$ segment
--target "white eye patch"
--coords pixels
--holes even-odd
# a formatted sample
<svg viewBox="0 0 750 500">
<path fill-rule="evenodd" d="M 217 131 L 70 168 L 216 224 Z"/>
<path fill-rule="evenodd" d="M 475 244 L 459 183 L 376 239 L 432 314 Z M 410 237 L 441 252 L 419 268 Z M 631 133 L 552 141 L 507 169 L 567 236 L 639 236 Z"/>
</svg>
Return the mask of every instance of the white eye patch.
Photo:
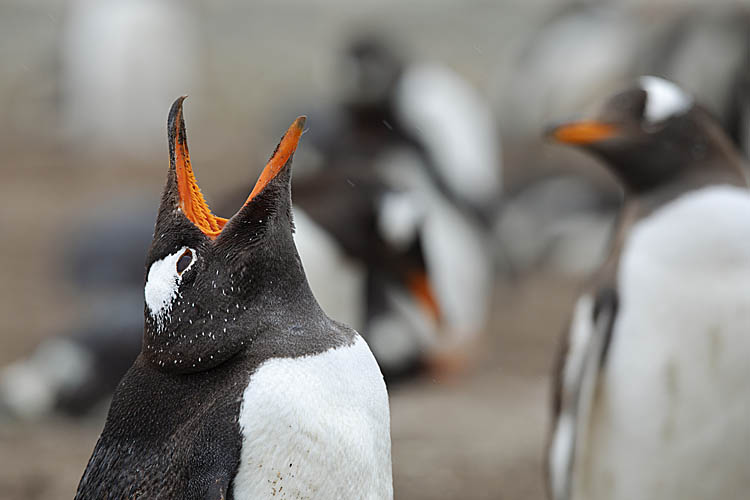
<svg viewBox="0 0 750 500">
<path fill-rule="evenodd" d="M 185 246 L 179 250 L 157 261 L 153 262 L 149 270 L 145 286 L 145 301 L 148 309 L 157 326 L 157 330 L 161 331 L 169 318 L 173 302 L 179 294 L 179 288 L 182 278 L 196 260 L 197 255 L 195 250 Z M 177 269 L 177 263 L 187 251 L 191 252 L 192 258 L 189 263 L 180 274 Z"/>
<path fill-rule="evenodd" d="M 651 123 L 656 123 L 687 112 L 693 104 L 692 97 L 675 84 L 671 82 L 661 78 L 650 76 L 644 76 L 639 79 L 640 86 L 647 94 L 644 116 L 647 121 Z"/>
</svg>

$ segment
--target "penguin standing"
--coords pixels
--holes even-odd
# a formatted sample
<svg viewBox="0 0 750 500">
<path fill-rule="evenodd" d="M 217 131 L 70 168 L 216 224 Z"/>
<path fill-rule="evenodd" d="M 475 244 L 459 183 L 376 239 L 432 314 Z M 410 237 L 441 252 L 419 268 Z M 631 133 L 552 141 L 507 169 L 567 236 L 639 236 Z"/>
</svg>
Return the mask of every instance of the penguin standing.
<svg viewBox="0 0 750 500">
<path fill-rule="evenodd" d="M 298 498 L 392 498 L 388 399 L 382 375 L 368 347 L 355 331 L 328 318 L 320 309 L 308 285 L 294 245 L 290 195 L 291 161 L 305 121 L 299 117 L 284 135 L 243 207 L 229 220 L 212 215 L 197 185 L 190 164 L 180 98 L 173 105 L 169 115 L 170 168 L 147 260 L 145 287 L 145 329 L 141 353 L 118 387 L 103 430 L 78 487 L 76 499 L 125 498 L 221 499 Z"/>
<path fill-rule="evenodd" d="M 501 157 L 496 124 L 484 99 L 464 80 L 441 64 L 409 62 L 384 39 L 366 34 L 353 40 L 346 49 L 338 79 L 337 104 L 319 120 L 328 124 L 309 137 L 321 166 L 295 178 L 297 244 L 303 263 L 311 256 L 322 264 L 307 273 L 311 285 L 323 308 L 334 318 L 348 318 L 362 332 L 390 383 L 419 373 L 426 368 L 441 377 L 460 371 L 471 358 L 480 334 L 487 327 L 494 272 L 491 233 L 501 194 Z M 330 293 L 330 282 L 343 284 Z M 330 187 L 309 189 L 322 183 Z M 344 285 L 351 290 L 344 298 Z"/>
<path fill-rule="evenodd" d="M 577 303 L 557 367 L 553 408 L 553 429 L 548 452 L 548 480 L 552 499 L 744 499 L 750 487 L 750 386 L 748 382 L 750 353 L 750 195 L 739 155 L 713 118 L 672 82 L 642 76 L 637 87 L 611 97 L 596 120 L 569 123 L 552 129 L 552 136 L 560 142 L 577 145 L 603 159 L 625 189 L 626 196 L 609 256 Z"/>
<path fill-rule="evenodd" d="M 426 367 L 436 368 L 428 364 L 431 332 L 438 329 L 441 321 L 441 311 L 432 289 L 417 226 L 418 222 L 410 205 L 396 214 L 405 230 L 389 239 L 381 230 L 385 206 L 404 201 L 405 194 L 392 189 L 372 172 L 345 172 L 340 169 L 325 169 L 294 183 L 295 199 L 294 219 L 296 224 L 295 241 L 310 284 L 322 308 L 333 317 L 357 328 L 362 334 L 376 358 L 388 384 L 407 379 Z"/>
</svg>

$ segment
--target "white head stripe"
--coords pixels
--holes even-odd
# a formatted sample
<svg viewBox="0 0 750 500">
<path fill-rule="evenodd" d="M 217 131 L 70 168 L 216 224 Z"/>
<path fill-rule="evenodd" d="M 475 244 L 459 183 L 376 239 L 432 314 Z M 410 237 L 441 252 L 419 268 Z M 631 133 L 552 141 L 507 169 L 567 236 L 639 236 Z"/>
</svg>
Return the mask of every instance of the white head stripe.
<svg viewBox="0 0 750 500">
<path fill-rule="evenodd" d="M 179 292 L 179 286 L 183 275 L 190 269 L 197 257 L 196 251 L 191 248 L 194 257 L 182 273 L 177 272 L 176 263 L 188 247 L 183 246 L 180 250 L 152 263 L 148 273 L 144 292 L 146 304 L 152 317 L 156 321 L 157 329 L 161 331 L 169 317 L 173 303 Z"/>
<path fill-rule="evenodd" d="M 675 84 L 671 82 L 661 78 L 650 76 L 642 76 L 639 80 L 640 87 L 647 93 L 646 106 L 645 105 L 644 116 L 648 122 L 655 123 L 682 114 L 688 111 L 694 103 L 692 97 Z"/>
</svg>

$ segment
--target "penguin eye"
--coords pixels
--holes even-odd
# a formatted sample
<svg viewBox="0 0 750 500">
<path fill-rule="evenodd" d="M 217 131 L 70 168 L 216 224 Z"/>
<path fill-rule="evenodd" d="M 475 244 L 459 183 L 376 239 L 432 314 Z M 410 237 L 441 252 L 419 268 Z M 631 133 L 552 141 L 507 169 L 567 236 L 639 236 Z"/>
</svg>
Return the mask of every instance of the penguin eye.
<svg viewBox="0 0 750 500">
<path fill-rule="evenodd" d="M 182 274 L 192 261 L 193 257 L 191 249 L 186 249 L 183 253 L 178 260 L 176 264 L 176 269 L 178 274 Z"/>
</svg>

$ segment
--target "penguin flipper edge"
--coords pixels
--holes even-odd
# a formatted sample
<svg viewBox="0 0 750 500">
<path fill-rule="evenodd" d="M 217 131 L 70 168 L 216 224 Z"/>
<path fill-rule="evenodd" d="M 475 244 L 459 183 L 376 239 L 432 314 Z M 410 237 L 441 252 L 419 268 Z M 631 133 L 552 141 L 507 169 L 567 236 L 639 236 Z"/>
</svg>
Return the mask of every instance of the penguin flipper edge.
<svg viewBox="0 0 750 500">
<path fill-rule="evenodd" d="M 222 477 L 216 479 L 209 487 L 206 493 L 205 500 L 226 500 L 229 486 L 229 481 L 227 477 Z"/>
</svg>

